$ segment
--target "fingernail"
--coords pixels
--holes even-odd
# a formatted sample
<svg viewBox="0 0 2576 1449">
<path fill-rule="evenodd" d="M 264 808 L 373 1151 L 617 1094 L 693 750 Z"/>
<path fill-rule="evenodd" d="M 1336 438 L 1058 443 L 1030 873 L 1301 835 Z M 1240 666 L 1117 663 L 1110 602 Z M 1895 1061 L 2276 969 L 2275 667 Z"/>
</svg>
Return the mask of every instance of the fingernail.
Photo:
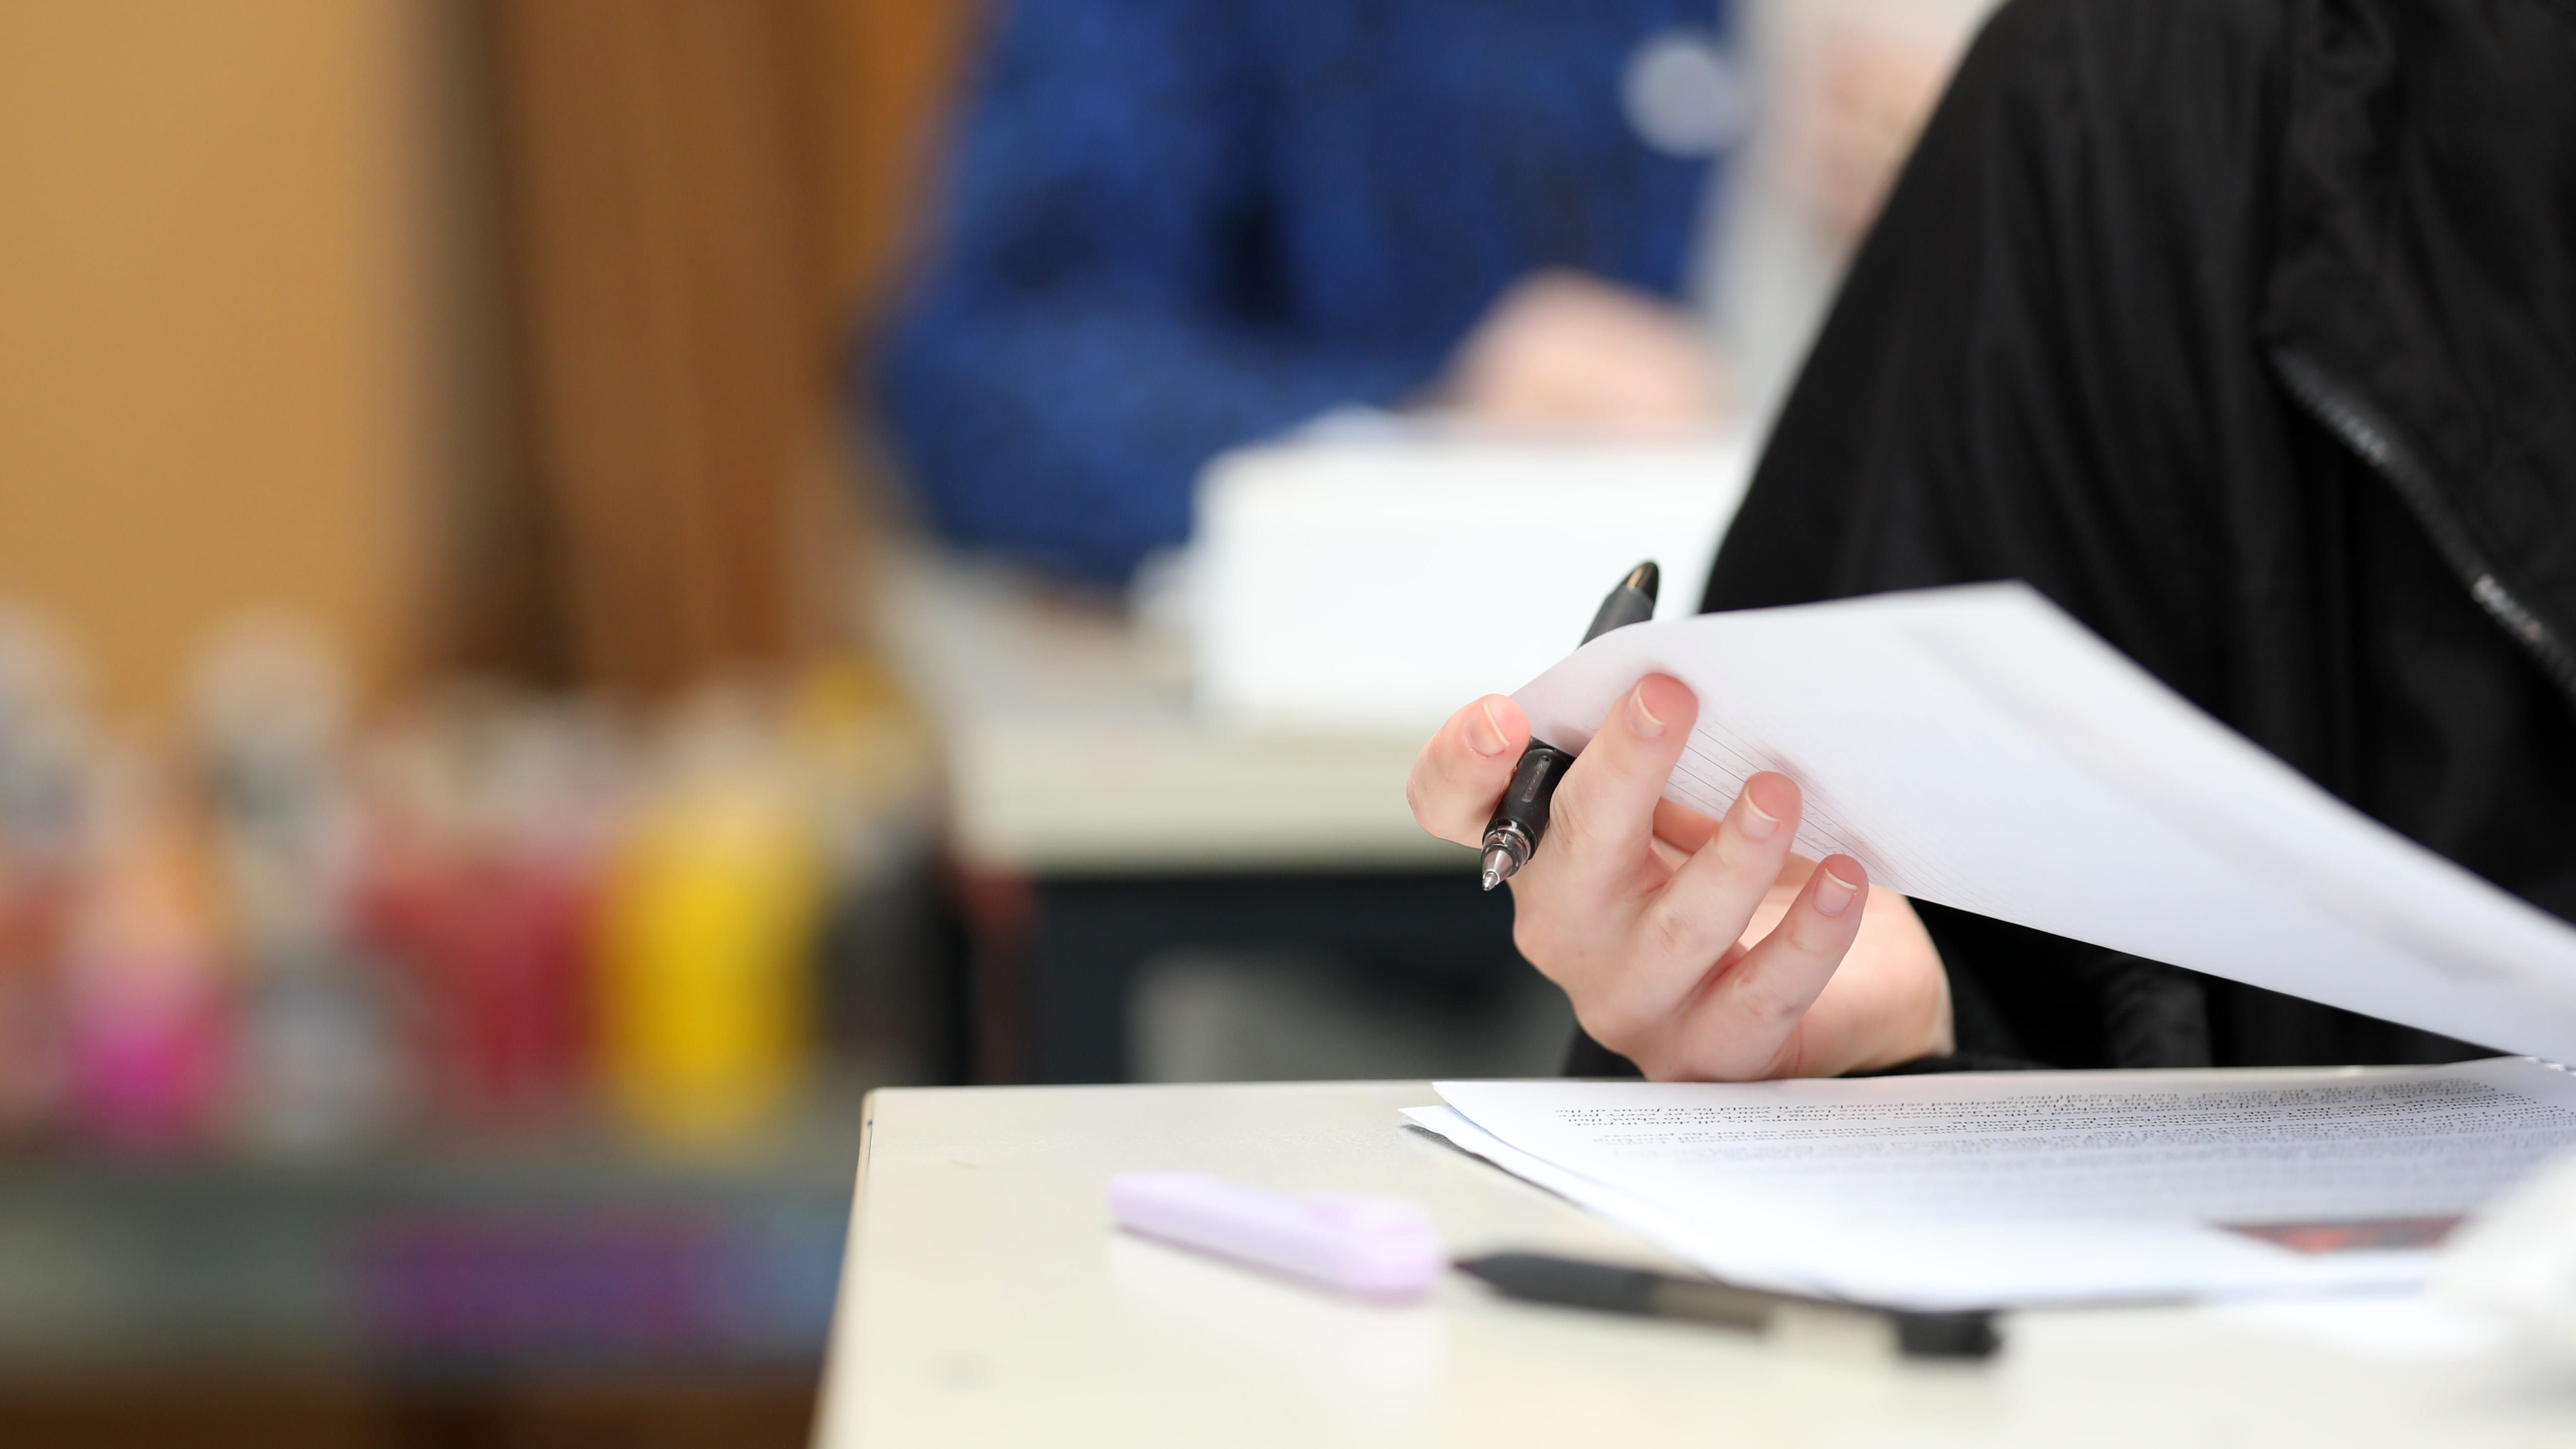
<svg viewBox="0 0 2576 1449">
<path fill-rule="evenodd" d="M 1470 749 L 1482 756 L 1491 757 L 1500 755 L 1506 747 L 1506 737 L 1493 715 L 1493 706 L 1489 703 L 1480 706 L 1468 719 L 1462 732 L 1465 741 Z"/>
<path fill-rule="evenodd" d="M 1775 833 L 1780 823 L 1779 819 L 1764 811 L 1748 794 L 1741 797 L 1737 823 L 1738 829 L 1747 838 L 1754 841 L 1765 841 Z"/>
<path fill-rule="evenodd" d="M 1632 732 L 1642 739 L 1657 739 L 1664 733 L 1665 724 L 1652 713 L 1644 701 L 1642 682 L 1630 695 L 1629 713 Z"/>
<path fill-rule="evenodd" d="M 1820 871 L 1820 878 L 1814 901 L 1819 914 L 1829 917 L 1840 917 L 1856 898 L 1860 888 L 1858 882 L 1846 881 L 1828 868 Z"/>
</svg>

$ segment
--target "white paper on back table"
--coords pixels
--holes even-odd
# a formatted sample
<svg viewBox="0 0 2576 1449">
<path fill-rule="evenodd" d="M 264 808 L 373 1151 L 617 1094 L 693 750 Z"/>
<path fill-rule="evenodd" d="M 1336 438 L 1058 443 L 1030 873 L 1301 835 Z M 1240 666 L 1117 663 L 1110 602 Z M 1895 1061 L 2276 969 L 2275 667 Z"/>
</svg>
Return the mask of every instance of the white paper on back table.
<svg viewBox="0 0 2576 1449">
<path fill-rule="evenodd" d="M 1213 718 L 1256 725 L 1428 732 L 1462 703 L 1528 679 L 1578 638 L 1605 588 L 1644 558 L 1663 567 L 1662 614 L 1696 610 L 1707 570 L 1749 478 L 1753 450 L 1741 433 L 1715 433 L 1623 441 L 1548 434 L 1514 435 L 1412 419 L 1330 428 L 1220 456 L 1200 482 L 1186 584 L 1198 702 Z"/>
<path fill-rule="evenodd" d="M 1911 896 L 2513 1052 L 2576 1063 L 2576 929 L 2372 820 L 2188 703 L 2024 585 L 1992 584 L 1658 621 L 1613 632 L 1575 652 L 1517 692 L 1541 739 L 1578 751 L 1621 693 L 1649 671 L 1673 674 L 1698 694 L 1701 715 L 1666 797 L 1712 816 L 1723 812 L 1752 772 L 1774 768 L 1798 780 L 1807 800 L 1797 848 L 1812 857 L 1843 851 L 1862 861 L 1876 883 Z"/>
</svg>

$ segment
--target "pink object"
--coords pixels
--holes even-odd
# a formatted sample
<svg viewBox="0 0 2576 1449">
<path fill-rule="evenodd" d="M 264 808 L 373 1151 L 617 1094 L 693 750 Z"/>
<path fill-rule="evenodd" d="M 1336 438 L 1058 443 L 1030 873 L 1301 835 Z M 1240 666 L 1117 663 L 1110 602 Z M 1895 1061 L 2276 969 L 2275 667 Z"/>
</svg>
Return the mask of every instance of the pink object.
<svg viewBox="0 0 2576 1449">
<path fill-rule="evenodd" d="M 1136 1173 L 1112 1178 L 1108 1194 L 1114 1221 L 1129 1230 L 1305 1280 L 1354 1296 L 1385 1300 L 1410 1299 L 1425 1293 L 1448 1267 L 1445 1252 L 1427 1215 L 1414 1204 L 1394 1200 L 1331 1196 L 1298 1197 L 1266 1191 L 1206 1174 Z"/>
<path fill-rule="evenodd" d="M 217 982 L 218 965 L 209 957 L 174 954 L 76 960 L 69 1008 L 74 1104 L 83 1128 L 102 1145 L 118 1151 L 152 1154 L 188 1150 L 214 1136 L 229 1053 L 229 1005 Z"/>
</svg>

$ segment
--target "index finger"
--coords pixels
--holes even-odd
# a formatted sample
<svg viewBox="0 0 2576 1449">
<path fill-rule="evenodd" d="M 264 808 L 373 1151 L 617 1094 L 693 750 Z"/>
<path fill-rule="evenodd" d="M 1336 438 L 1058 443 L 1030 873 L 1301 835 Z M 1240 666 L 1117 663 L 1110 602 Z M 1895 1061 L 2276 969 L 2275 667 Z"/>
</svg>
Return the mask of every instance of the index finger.
<svg viewBox="0 0 2576 1449">
<path fill-rule="evenodd" d="M 1618 881 L 1631 881 L 1639 865 L 1651 857 L 1659 799 L 1695 722 L 1698 702 L 1686 685 L 1668 675 L 1648 674 L 1613 706 L 1601 727 L 1567 771 L 1553 801 L 1553 822 L 1532 865 L 1567 880 L 1585 883 L 1578 896 L 1608 890 Z"/>
<path fill-rule="evenodd" d="M 1530 726 L 1520 707 L 1507 696 L 1489 695 L 1457 711 L 1423 747 L 1409 775 L 1405 794 L 1417 821 L 1432 834 L 1464 845 L 1481 844 L 1486 826 L 1530 737 Z"/>
</svg>

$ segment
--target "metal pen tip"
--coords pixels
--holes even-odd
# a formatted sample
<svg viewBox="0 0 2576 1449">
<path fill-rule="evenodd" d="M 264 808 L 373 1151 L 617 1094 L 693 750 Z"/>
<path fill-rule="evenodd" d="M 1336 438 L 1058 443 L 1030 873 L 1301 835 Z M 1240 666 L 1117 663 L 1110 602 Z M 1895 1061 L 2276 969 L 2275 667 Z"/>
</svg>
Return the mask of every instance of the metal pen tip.
<svg viewBox="0 0 2576 1449">
<path fill-rule="evenodd" d="M 1510 850 L 1500 844 L 1487 848 L 1482 858 L 1481 880 L 1483 889 L 1489 892 L 1514 873 L 1516 862 Z"/>
</svg>

